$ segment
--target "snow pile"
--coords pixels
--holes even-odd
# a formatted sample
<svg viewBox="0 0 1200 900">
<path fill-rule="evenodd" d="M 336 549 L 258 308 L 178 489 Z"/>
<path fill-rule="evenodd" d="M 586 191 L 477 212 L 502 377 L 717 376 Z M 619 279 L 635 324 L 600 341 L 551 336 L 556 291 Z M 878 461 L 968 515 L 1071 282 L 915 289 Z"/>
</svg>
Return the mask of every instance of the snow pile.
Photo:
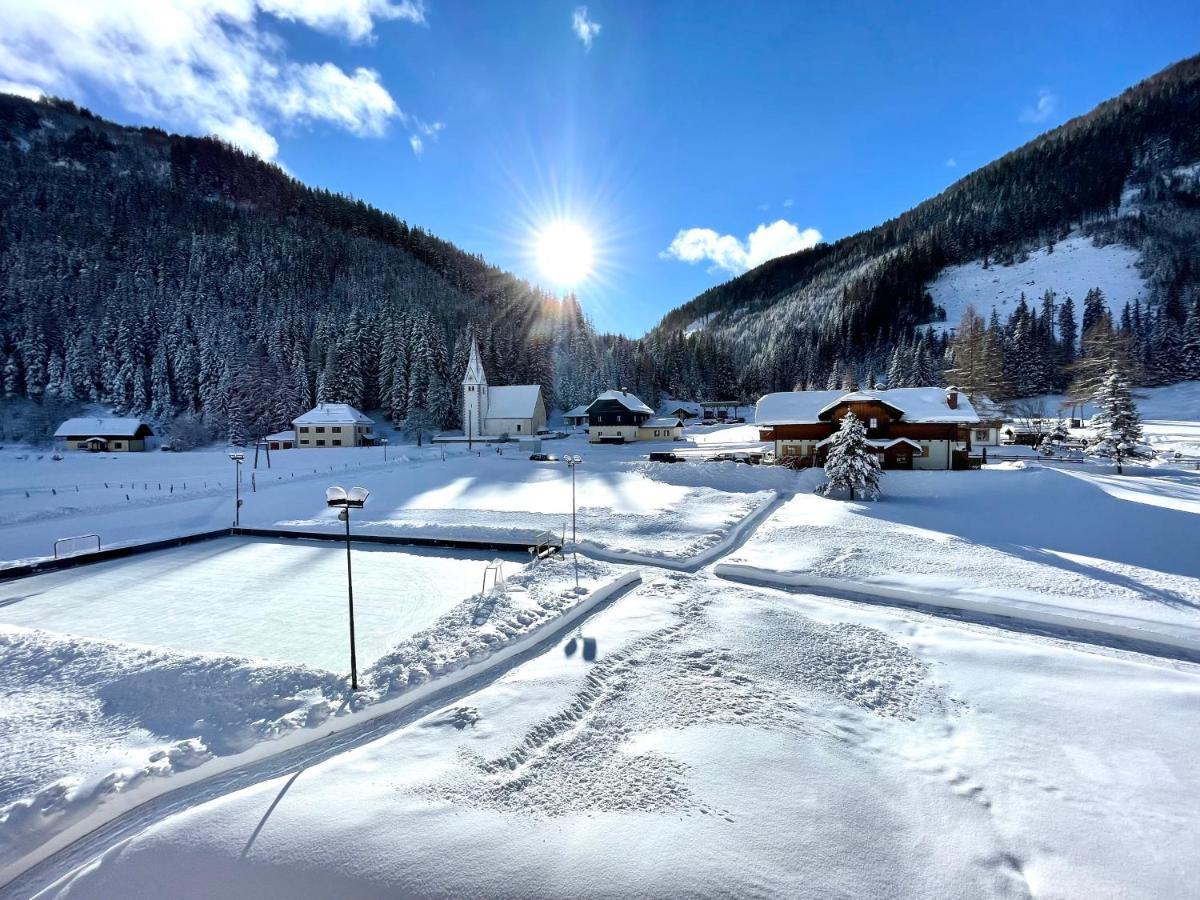
<svg viewBox="0 0 1200 900">
<path fill-rule="evenodd" d="M 947 267 L 926 287 L 934 302 L 946 310 L 946 321 L 932 324 L 937 328 L 950 329 L 957 327 L 966 306 L 970 303 L 986 322 L 995 306 L 1003 323 L 1016 307 L 1022 293 L 1030 304 L 1036 304 L 1047 290 L 1054 290 L 1060 302 L 1068 295 L 1074 299 L 1078 317 L 1086 292 L 1097 286 L 1103 291 L 1109 308 L 1117 319 L 1125 302 L 1146 301 L 1149 291 L 1137 267 L 1139 252 L 1119 244 L 1097 247 L 1090 238 L 1075 234 L 1055 244 L 1052 253 L 1046 247 L 1031 252 L 1027 260 L 1007 266 L 992 263 L 986 270 L 980 261 Z"/>
<path fill-rule="evenodd" d="M 520 571 L 487 595 L 466 598 L 432 626 L 406 639 L 362 674 L 359 693 L 351 696 L 343 676 L 298 666 L 271 666 L 233 657 L 201 656 L 7 627 L 0 628 L 5 729 L 3 749 L 5 794 L 0 799 L 0 883 L 110 817 L 176 786 L 184 773 L 194 781 L 310 741 L 414 702 L 442 680 L 476 672 L 530 644 L 547 628 L 566 627 L 572 619 L 639 577 L 637 572 L 594 561 L 579 559 L 580 591 L 574 589 L 575 569 L 568 560 L 550 559 Z"/>
</svg>

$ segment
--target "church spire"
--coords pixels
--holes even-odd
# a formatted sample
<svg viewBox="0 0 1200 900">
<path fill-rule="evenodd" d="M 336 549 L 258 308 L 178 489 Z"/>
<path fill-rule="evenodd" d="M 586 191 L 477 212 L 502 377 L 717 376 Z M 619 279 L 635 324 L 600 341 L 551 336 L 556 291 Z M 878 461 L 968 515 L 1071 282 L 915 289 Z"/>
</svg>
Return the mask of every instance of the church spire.
<svg viewBox="0 0 1200 900">
<path fill-rule="evenodd" d="M 462 384 L 486 385 L 487 382 L 478 349 L 477 342 L 473 338 L 468 363 Z"/>
</svg>

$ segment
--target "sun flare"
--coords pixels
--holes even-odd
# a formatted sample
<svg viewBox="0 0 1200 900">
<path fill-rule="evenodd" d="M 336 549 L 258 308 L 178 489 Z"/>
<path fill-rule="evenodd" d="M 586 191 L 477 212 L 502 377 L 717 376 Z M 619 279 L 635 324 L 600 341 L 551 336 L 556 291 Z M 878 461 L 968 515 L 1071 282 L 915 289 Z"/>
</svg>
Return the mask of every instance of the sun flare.
<svg viewBox="0 0 1200 900">
<path fill-rule="evenodd" d="M 558 219 L 541 229 L 536 238 L 536 253 L 538 266 L 543 275 L 554 284 L 561 287 L 574 287 L 591 275 L 594 259 L 593 244 L 590 236 L 584 228 L 574 221 Z"/>
</svg>

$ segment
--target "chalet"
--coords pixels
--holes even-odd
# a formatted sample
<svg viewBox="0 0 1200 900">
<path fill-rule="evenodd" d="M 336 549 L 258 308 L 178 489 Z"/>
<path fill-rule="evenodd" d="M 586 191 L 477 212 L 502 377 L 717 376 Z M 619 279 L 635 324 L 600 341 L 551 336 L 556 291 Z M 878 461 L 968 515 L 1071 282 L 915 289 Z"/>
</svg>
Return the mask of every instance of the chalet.
<svg viewBox="0 0 1200 900">
<path fill-rule="evenodd" d="M 703 413 L 701 405 L 697 402 L 671 399 L 660 406 L 660 414 L 685 420 L 701 418 Z"/>
<path fill-rule="evenodd" d="M 360 447 L 374 445 L 378 442 L 373 429 L 374 421 L 350 405 L 343 403 L 323 403 L 293 420 L 295 431 L 296 447 L 304 448 Z"/>
<path fill-rule="evenodd" d="M 569 427 L 577 427 L 586 426 L 588 422 L 587 405 L 580 405 L 564 413 L 563 418 L 564 424 Z"/>
<path fill-rule="evenodd" d="M 971 426 L 971 444 L 973 448 L 994 447 L 1000 446 L 1002 436 L 1001 429 L 1004 423 L 1005 413 L 995 402 L 985 395 L 978 395 L 971 398 L 971 403 L 980 418 L 979 423 Z"/>
<path fill-rule="evenodd" d="M 981 420 L 966 396 L 953 388 L 919 387 L 869 391 L 799 391 L 767 394 L 758 401 L 755 418 L 763 440 L 773 441 L 777 460 L 801 467 L 822 465 L 833 435 L 846 413 L 853 412 L 865 425 L 869 447 L 879 455 L 884 469 L 941 469 L 966 468 L 974 428 Z"/>
<path fill-rule="evenodd" d="M 79 417 L 65 420 L 54 433 L 55 443 L 59 449 L 72 451 L 111 452 L 137 452 L 147 450 L 147 440 L 155 437 L 152 429 L 139 418 L 111 418 Z"/>
<path fill-rule="evenodd" d="M 534 435 L 546 427 L 546 408 L 539 385 L 490 386 L 484 371 L 477 344 L 473 341 L 463 383 L 463 413 L 464 431 L 470 438 L 497 437 L 526 437 Z"/>
<path fill-rule="evenodd" d="M 633 394 L 623 390 L 609 390 L 602 393 L 588 406 L 589 443 L 625 443 L 640 440 L 639 431 L 655 417 L 654 411 Z"/>
</svg>

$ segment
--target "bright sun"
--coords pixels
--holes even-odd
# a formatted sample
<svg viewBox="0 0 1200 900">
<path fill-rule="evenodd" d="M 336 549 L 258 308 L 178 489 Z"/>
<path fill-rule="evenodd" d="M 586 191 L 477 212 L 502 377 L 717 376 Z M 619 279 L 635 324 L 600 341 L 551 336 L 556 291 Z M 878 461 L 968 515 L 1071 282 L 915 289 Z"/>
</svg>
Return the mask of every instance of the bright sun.
<svg viewBox="0 0 1200 900">
<path fill-rule="evenodd" d="M 579 224 L 569 220 L 561 219 L 551 223 L 540 231 L 536 238 L 536 251 L 538 265 L 544 276 L 558 286 L 571 287 L 586 279 L 593 269 L 593 248 L 590 236 Z"/>
</svg>

